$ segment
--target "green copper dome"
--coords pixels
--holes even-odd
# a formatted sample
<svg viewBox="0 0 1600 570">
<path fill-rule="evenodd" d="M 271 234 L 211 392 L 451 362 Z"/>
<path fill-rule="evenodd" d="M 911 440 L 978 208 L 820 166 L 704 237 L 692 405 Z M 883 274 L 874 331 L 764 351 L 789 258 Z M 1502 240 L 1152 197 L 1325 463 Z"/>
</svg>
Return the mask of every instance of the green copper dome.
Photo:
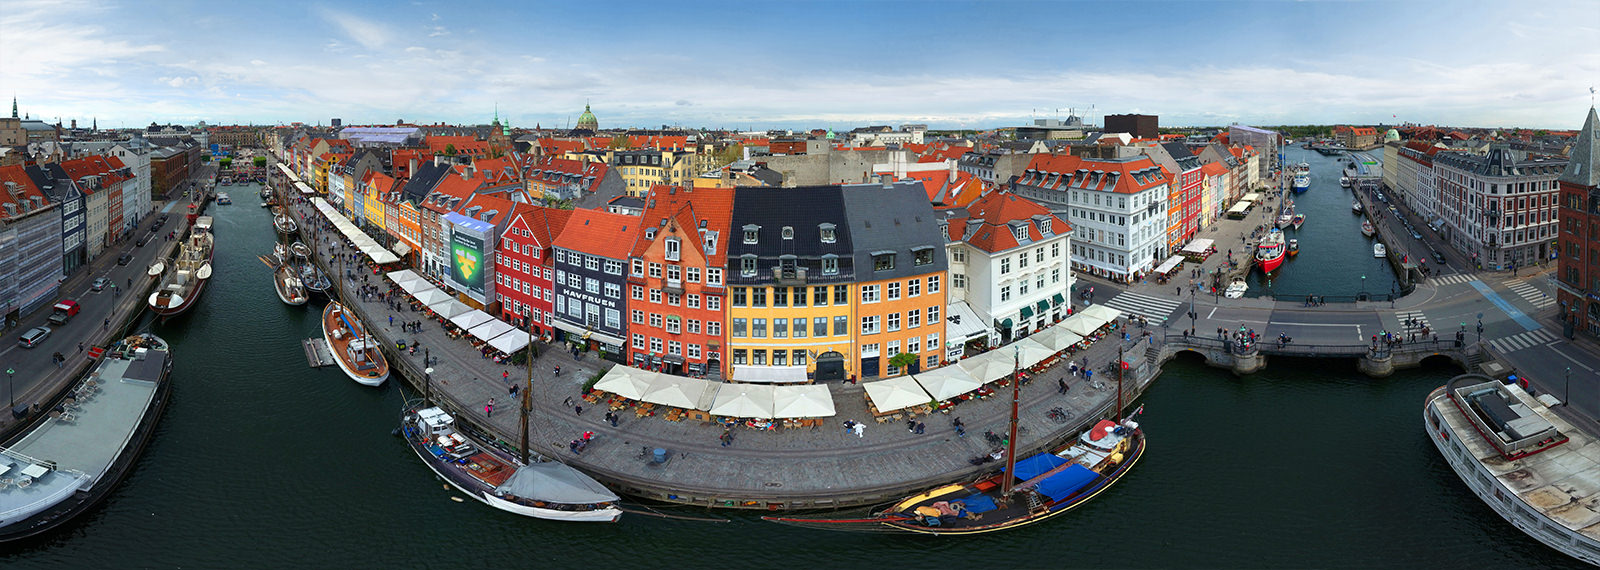
<svg viewBox="0 0 1600 570">
<path fill-rule="evenodd" d="M 1395 129 L 1391 128 L 1385 133 L 1384 138 L 1385 142 L 1401 140 L 1401 136 L 1399 132 Z"/>
<path fill-rule="evenodd" d="M 590 109 L 590 105 L 586 104 L 585 109 L 578 119 L 576 125 L 576 129 L 585 130 L 598 131 L 598 124 L 597 119 Z"/>
</svg>

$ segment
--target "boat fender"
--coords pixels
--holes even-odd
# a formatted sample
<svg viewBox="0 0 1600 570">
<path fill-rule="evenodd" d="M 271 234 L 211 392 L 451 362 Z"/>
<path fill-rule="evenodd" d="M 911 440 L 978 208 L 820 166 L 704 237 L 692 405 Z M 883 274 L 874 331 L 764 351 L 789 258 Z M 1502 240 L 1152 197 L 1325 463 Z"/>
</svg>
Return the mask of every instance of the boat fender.
<svg viewBox="0 0 1600 570">
<path fill-rule="evenodd" d="M 397 427 L 392 430 L 391 433 L 392 436 L 398 437 L 401 435 L 400 430 L 401 429 Z"/>
<path fill-rule="evenodd" d="M 1123 460 L 1124 457 L 1122 453 L 1118 452 L 1113 454 L 1110 458 L 1112 463 L 1120 464 Z"/>
</svg>

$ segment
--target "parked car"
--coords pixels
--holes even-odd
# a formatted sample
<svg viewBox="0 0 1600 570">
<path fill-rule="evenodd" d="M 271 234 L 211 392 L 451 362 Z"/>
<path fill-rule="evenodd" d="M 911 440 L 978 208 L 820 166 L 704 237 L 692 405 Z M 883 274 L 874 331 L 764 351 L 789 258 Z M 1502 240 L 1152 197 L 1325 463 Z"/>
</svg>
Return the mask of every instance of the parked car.
<svg viewBox="0 0 1600 570">
<path fill-rule="evenodd" d="M 101 291 L 111 283 L 107 277 L 99 277 L 94 280 L 91 287 L 92 291 Z"/>
<path fill-rule="evenodd" d="M 19 345 L 25 348 L 34 348 L 50 335 L 52 331 L 49 327 L 41 326 L 30 329 L 22 334 L 19 338 Z"/>
<path fill-rule="evenodd" d="M 1411 233 L 1411 234 L 1414 239 L 1420 240 L 1422 239 L 1422 235 L 1418 232 L 1413 229 L 1412 228 Z"/>
<path fill-rule="evenodd" d="M 1447 264 L 1444 255 L 1438 251 L 1434 251 L 1433 254 L 1435 262 L 1442 266 Z"/>
<path fill-rule="evenodd" d="M 128 265 L 131 261 L 133 257 L 131 249 L 130 251 L 120 256 L 117 260 L 117 265 L 122 266 Z"/>
<path fill-rule="evenodd" d="M 136 246 L 141 247 L 145 246 L 154 236 L 154 233 L 147 233 L 136 240 Z"/>
</svg>

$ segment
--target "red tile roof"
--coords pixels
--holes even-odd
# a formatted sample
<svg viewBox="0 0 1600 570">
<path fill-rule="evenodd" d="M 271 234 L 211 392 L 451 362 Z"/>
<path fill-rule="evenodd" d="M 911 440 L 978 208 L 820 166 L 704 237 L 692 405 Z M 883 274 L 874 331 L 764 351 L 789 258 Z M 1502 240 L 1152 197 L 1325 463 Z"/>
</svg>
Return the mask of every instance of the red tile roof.
<svg viewBox="0 0 1600 570">
<path fill-rule="evenodd" d="M 18 216 L 35 210 L 30 202 L 33 197 L 41 197 L 47 205 L 51 203 L 49 197 L 41 192 L 26 173 L 22 165 L 0 166 L 0 186 L 10 186 L 6 183 L 15 183 L 21 192 L 20 199 L 9 191 L 0 188 L 0 204 L 17 203 Z M 0 208 L 0 217 L 6 217 L 6 212 Z"/>
<path fill-rule="evenodd" d="M 1203 174 L 1212 176 L 1225 174 L 1229 172 L 1228 168 L 1222 162 L 1210 162 L 1202 165 L 1201 170 Z"/>
<path fill-rule="evenodd" d="M 1046 238 L 1034 221 L 1034 216 L 1048 216 L 1053 237 L 1072 232 L 1070 226 L 1043 206 L 1009 192 L 994 192 L 980 198 L 967 207 L 968 217 L 951 219 L 949 232 L 953 239 L 958 239 L 986 252 L 995 253 L 1006 251 L 1021 245 L 1011 228 L 1010 222 L 1017 221 L 1027 222 L 1027 234 L 1031 242 L 1036 243 Z M 974 224 L 978 225 L 977 229 L 968 228 Z"/>
<path fill-rule="evenodd" d="M 640 229 L 640 218 L 596 210 L 573 210 L 567 224 L 553 243 L 556 247 L 612 259 L 627 259 Z"/>
<path fill-rule="evenodd" d="M 521 203 L 515 203 L 513 207 L 512 222 L 507 226 L 507 231 L 522 226 L 526 226 L 536 243 L 541 247 L 550 247 L 561 232 L 570 218 L 573 211 Z"/>
<path fill-rule="evenodd" d="M 557 155 L 572 152 L 576 153 L 586 150 L 585 140 L 543 138 L 538 140 L 538 145 L 544 154 L 548 154 Z"/>
<path fill-rule="evenodd" d="M 677 223 L 684 233 L 691 236 L 697 235 L 700 221 L 706 221 L 706 229 L 718 232 L 723 237 L 718 242 L 718 250 L 706 259 L 709 266 L 724 266 L 726 259 L 726 247 L 731 221 L 735 189 L 707 187 L 703 188 L 676 187 L 665 185 L 654 185 L 646 197 L 646 208 L 641 217 L 642 223 L 651 224 L 658 228 L 661 219 L 666 218 Z M 641 238 L 633 247 L 633 255 L 642 256 L 651 243 Z"/>
<path fill-rule="evenodd" d="M 1021 175 L 1016 183 L 1052 189 L 1075 188 L 1123 193 L 1135 193 L 1154 187 L 1168 184 L 1171 179 L 1170 173 L 1158 166 L 1147 155 L 1130 160 L 1113 161 L 1083 158 L 1071 155 L 1038 154 L 1034 156 L 1029 166 Z"/>
</svg>

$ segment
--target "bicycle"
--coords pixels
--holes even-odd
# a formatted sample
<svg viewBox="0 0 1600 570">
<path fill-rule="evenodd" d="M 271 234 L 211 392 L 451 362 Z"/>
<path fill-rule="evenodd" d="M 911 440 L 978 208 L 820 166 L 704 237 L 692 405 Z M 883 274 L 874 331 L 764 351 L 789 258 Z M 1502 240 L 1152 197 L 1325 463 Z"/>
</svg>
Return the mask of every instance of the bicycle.
<svg viewBox="0 0 1600 570">
<path fill-rule="evenodd" d="M 1065 423 L 1070 420 L 1071 415 L 1059 407 L 1055 407 L 1047 412 L 1047 417 L 1057 423 Z"/>
</svg>

